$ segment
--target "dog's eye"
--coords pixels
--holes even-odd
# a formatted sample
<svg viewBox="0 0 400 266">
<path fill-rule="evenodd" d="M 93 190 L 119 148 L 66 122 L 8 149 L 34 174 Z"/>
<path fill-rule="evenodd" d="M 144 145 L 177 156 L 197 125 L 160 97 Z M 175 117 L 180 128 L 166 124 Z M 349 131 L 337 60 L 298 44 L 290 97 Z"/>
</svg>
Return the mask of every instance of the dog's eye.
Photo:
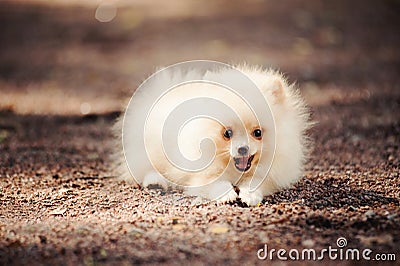
<svg viewBox="0 0 400 266">
<path fill-rule="evenodd" d="M 233 135 L 233 131 L 231 129 L 227 129 L 223 134 L 224 138 L 229 140 Z"/>
<path fill-rule="evenodd" d="M 255 129 L 252 134 L 256 139 L 260 140 L 262 137 L 262 133 L 261 129 Z"/>
</svg>

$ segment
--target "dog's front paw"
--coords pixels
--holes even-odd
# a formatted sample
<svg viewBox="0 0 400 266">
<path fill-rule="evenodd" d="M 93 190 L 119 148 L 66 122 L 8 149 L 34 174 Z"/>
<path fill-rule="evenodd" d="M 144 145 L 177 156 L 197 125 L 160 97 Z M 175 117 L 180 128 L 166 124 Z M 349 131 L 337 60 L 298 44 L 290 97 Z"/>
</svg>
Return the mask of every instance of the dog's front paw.
<svg viewBox="0 0 400 266">
<path fill-rule="evenodd" d="M 232 187 L 229 191 L 220 197 L 216 199 L 217 204 L 221 204 L 233 202 L 237 200 L 238 195 L 234 189 Z"/>
<path fill-rule="evenodd" d="M 211 184 L 205 186 L 197 187 L 191 187 L 186 189 L 186 193 L 193 196 L 199 196 L 221 204 L 230 202 L 234 202 L 238 196 L 230 182 L 222 180 L 223 181 L 217 181 Z"/>
<path fill-rule="evenodd" d="M 262 202 L 263 198 L 263 197 L 262 193 L 258 192 L 257 190 L 253 192 L 251 192 L 247 189 L 240 188 L 239 197 L 242 202 L 247 204 L 249 206 L 255 206 Z"/>
</svg>

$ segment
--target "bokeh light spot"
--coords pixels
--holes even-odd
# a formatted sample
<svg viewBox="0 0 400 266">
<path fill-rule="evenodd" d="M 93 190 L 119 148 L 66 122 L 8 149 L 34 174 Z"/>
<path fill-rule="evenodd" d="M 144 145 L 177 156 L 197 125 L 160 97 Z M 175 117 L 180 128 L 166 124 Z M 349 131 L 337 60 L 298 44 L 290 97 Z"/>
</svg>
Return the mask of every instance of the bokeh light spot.
<svg viewBox="0 0 400 266">
<path fill-rule="evenodd" d="M 116 17 L 117 13 L 117 9 L 115 5 L 111 3 L 103 3 L 98 6 L 95 13 L 95 18 L 100 22 L 109 22 L 113 20 Z"/>
</svg>

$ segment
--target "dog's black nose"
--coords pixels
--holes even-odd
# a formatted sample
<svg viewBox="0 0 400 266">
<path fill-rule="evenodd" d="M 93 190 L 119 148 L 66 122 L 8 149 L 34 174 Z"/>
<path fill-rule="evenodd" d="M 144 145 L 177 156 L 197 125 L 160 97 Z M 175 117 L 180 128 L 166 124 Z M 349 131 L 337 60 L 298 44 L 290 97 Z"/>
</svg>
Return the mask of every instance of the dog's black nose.
<svg viewBox="0 0 400 266">
<path fill-rule="evenodd" d="M 238 150 L 239 155 L 242 155 L 243 156 L 248 154 L 249 148 L 248 146 L 241 146 L 243 147 L 239 147 Z"/>
</svg>

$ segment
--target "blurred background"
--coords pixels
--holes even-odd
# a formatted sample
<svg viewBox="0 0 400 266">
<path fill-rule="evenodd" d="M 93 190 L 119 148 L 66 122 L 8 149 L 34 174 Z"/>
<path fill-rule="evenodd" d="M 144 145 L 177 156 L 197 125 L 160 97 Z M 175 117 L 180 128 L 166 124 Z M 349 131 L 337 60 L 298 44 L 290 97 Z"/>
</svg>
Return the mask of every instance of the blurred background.
<svg viewBox="0 0 400 266">
<path fill-rule="evenodd" d="M 279 69 L 288 75 L 291 81 L 298 81 L 311 106 L 318 106 L 338 101 L 358 101 L 386 91 L 399 91 L 400 41 L 399 13 L 400 1 L 394 0 L 371 1 L 363 0 L 348 1 L 306 0 L 284 1 L 265 0 L 167 1 L 124 0 L 106 1 L 84 0 L 16 0 L 0 2 L 0 110 L 8 110 L 20 114 L 39 114 L 82 115 L 122 110 L 127 100 L 138 85 L 157 68 L 186 60 L 207 59 L 231 63 L 246 62 Z"/>
</svg>

